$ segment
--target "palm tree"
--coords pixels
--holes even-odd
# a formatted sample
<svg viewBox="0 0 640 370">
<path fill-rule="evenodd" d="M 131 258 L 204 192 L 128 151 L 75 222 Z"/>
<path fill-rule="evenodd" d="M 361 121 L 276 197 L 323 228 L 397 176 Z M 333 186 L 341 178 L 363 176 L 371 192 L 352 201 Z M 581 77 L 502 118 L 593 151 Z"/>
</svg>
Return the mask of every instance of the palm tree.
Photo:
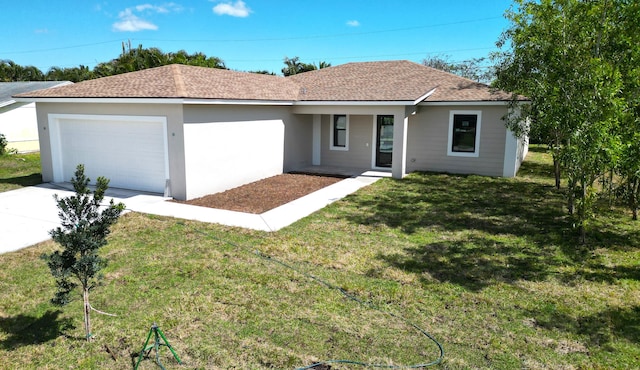
<svg viewBox="0 0 640 370">
<path fill-rule="evenodd" d="M 22 66 L 16 63 L 11 60 L 0 60 L 0 81 L 6 82 L 27 81 L 40 81 L 44 80 L 44 75 L 41 70 L 34 66 Z"/>
</svg>

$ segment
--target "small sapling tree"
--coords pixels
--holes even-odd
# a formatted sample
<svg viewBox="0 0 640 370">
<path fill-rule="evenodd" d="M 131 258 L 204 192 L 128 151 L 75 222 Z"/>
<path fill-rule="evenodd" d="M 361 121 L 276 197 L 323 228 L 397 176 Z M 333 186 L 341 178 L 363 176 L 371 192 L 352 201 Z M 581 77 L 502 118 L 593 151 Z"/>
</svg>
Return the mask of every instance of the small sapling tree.
<svg viewBox="0 0 640 370">
<path fill-rule="evenodd" d="M 90 179 L 85 176 L 83 165 L 78 165 L 71 181 L 75 191 L 75 195 L 64 198 L 54 195 L 59 211 L 58 215 L 61 221 L 61 227 L 51 230 L 50 234 L 55 242 L 61 245 L 63 249 L 44 256 L 52 274 L 56 280 L 57 290 L 51 302 L 57 305 L 66 305 L 70 300 L 70 295 L 77 287 L 81 288 L 84 305 L 84 322 L 86 338 L 90 341 L 91 335 L 90 311 L 95 310 L 91 305 L 89 299 L 89 293 L 96 285 L 100 270 L 106 265 L 106 260 L 98 255 L 99 248 L 107 244 L 106 238 L 110 232 L 110 228 L 118 219 L 124 208 L 124 204 L 120 203 L 116 204 L 113 200 L 101 210 L 101 205 L 110 180 L 98 176 L 94 193 L 88 187 Z"/>
</svg>

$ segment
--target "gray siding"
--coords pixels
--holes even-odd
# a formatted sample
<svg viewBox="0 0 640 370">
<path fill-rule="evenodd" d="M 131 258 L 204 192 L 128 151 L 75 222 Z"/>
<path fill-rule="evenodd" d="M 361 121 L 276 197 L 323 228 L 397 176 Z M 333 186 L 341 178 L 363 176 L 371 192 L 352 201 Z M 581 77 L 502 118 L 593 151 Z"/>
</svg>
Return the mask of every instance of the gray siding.
<svg viewBox="0 0 640 370">
<path fill-rule="evenodd" d="M 371 168 L 372 160 L 373 116 L 369 115 L 349 115 L 349 143 L 347 151 L 339 150 L 331 150 L 331 145 L 330 141 L 331 119 L 330 115 L 322 115 L 321 138 L 321 164 L 329 166 L 338 166 L 358 168 Z"/>
<path fill-rule="evenodd" d="M 467 174 L 471 173 L 492 176 L 503 176 L 506 128 L 501 118 L 506 112 L 505 106 L 422 106 L 416 115 L 410 117 L 408 131 L 407 172 L 422 171 L 431 171 Z M 450 110 L 482 110 L 482 116 L 478 157 L 456 157 L 447 155 L 449 120 L 449 114 Z"/>
</svg>

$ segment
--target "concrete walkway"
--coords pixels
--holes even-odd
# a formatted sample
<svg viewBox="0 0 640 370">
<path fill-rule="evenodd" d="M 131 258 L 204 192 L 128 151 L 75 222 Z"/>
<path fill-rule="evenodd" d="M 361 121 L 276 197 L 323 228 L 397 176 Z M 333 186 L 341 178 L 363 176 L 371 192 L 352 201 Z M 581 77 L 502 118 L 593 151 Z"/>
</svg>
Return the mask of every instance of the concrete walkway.
<svg viewBox="0 0 640 370">
<path fill-rule="evenodd" d="M 327 205 L 352 193 L 363 187 L 372 184 L 388 173 L 368 172 L 358 176 L 343 180 L 289 203 L 259 215 L 225 210 L 194 206 L 171 202 L 159 195 L 143 193 L 120 189 L 109 189 L 106 195 L 107 203 L 112 197 L 117 202 L 124 202 L 128 211 L 132 211 L 246 228 L 265 231 L 276 231 L 323 208 Z M 0 254 L 20 249 L 50 239 L 48 232 L 59 225 L 58 212 L 53 196 L 67 197 L 74 194 L 72 189 L 53 184 L 41 184 L 41 185 L 0 193 Z"/>
</svg>

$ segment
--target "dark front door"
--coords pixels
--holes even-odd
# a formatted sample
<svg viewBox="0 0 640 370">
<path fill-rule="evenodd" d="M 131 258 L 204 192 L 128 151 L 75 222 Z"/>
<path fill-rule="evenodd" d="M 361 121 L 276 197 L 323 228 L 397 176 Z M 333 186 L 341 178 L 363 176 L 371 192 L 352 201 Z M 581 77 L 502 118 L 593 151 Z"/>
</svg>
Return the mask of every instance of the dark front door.
<svg viewBox="0 0 640 370">
<path fill-rule="evenodd" d="M 376 156 L 376 167 L 391 167 L 392 163 L 393 139 L 393 129 L 394 115 L 379 115 L 377 118 L 377 133 Z"/>
</svg>

